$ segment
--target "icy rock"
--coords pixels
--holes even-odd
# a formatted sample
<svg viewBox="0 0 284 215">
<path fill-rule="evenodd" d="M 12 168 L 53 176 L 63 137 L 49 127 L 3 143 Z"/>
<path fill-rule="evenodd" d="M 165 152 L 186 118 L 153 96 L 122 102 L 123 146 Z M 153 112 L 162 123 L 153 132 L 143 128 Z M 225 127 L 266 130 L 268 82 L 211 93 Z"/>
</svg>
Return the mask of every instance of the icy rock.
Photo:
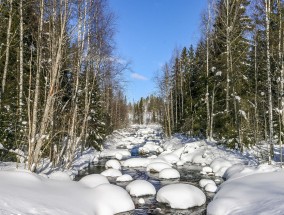
<svg viewBox="0 0 284 215">
<path fill-rule="evenodd" d="M 167 185 L 163 187 L 158 191 L 157 196 L 156 198 L 158 202 L 166 203 L 170 205 L 171 208 L 180 209 L 187 209 L 192 207 L 199 206 L 203 205 L 206 201 L 206 197 L 204 193 L 198 188 L 194 186 L 187 184 L 170 184 L 172 185 Z"/>
<path fill-rule="evenodd" d="M 84 177 L 79 180 L 79 183 L 81 183 L 88 187 L 93 188 L 98 186 L 102 184 L 109 184 L 109 183 L 108 179 L 104 176 L 99 174 L 91 174 L 89 175 L 88 175 Z"/>
<path fill-rule="evenodd" d="M 121 165 L 120 165 L 119 161 L 115 160 L 108 160 L 105 165 L 105 166 L 107 169 L 111 168 L 119 170 L 121 169 Z"/>
<path fill-rule="evenodd" d="M 132 181 L 133 180 L 132 176 L 128 175 L 129 174 L 125 174 L 121 176 L 120 176 L 115 180 L 118 182 L 123 182 Z"/>
<path fill-rule="evenodd" d="M 122 174 L 119 170 L 115 169 L 108 169 L 104 171 L 100 174 L 107 177 L 117 177 L 122 176 Z"/>
<path fill-rule="evenodd" d="M 156 162 L 158 163 L 151 163 L 147 166 L 146 170 L 149 172 L 158 172 L 162 171 L 162 170 L 167 168 L 171 168 L 171 166 L 169 164 L 160 162 Z"/>
<path fill-rule="evenodd" d="M 159 172 L 159 178 L 164 179 L 173 179 L 180 178 L 180 173 L 175 169 L 171 168 L 167 168 L 162 170 Z"/>
<path fill-rule="evenodd" d="M 71 181 L 71 179 L 69 175 L 67 173 L 59 171 L 55 171 L 57 172 L 53 172 L 48 176 L 51 180 L 52 179 L 63 181 Z"/>
<path fill-rule="evenodd" d="M 129 183 L 126 187 L 126 189 L 130 194 L 132 196 L 138 197 L 148 195 L 154 195 L 156 194 L 156 190 L 154 186 L 149 182 L 145 180 L 136 180 L 134 181 Z"/>
</svg>

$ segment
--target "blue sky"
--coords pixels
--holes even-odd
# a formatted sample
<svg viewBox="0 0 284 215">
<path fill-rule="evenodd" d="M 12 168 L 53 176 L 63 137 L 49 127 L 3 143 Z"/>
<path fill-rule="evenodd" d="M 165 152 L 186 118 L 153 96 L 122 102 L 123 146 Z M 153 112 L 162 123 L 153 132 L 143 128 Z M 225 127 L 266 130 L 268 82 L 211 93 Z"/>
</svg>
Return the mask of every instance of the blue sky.
<svg viewBox="0 0 284 215">
<path fill-rule="evenodd" d="M 116 25 L 117 33 L 115 37 L 116 45 L 116 51 L 122 59 L 131 62 L 130 67 L 132 71 L 125 71 L 124 76 L 126 80 L 126 95 L 129 102 L 136 101 L 153 93 L 157 90 L 153 79 L 156 73 L 161 69 L 161 65 L 169 60 L 175 48 L 189 47 L 190 44 L 196 45 L 200 36 L 200 20 L 202 12 L 206 9 L 207 0 L 109 0 L 110 8 L 117 15 Z"/>
</svg>

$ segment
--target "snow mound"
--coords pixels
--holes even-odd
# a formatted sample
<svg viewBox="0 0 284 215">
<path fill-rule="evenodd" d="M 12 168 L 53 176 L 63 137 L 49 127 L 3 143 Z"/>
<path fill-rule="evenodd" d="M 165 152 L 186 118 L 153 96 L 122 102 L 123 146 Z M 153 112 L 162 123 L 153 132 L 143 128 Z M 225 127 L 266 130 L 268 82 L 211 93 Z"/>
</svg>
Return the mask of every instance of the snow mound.
<svg viewBox="0 0 284 215">
<path fill-rule="evenodd" d="M 84 215 L 88 214 L 105 215 L 111 215 L 132 210 L 135 208 L 130 195 L 122 188 L 118 186 L 109 184 L 103 184 L 96 187 L 94 189 L 88 188 L 80 183 L 72 181 L 51 180 L 49 179 L 43 178 L 32 173 L 21 171 L 0 171 L 0 214 L 30 214 L 63 215 Z"/>
<path fill-rule="evenodd" d="M 123 156 L 123 158 L 130 157 L 131 155 L 131 154 L 128 150 L 122 149 L 106 149 L 102 151 L 100 155 L 100 157 L 111 157 L 115 158 L 118 157 Z"/>
<path fill-rule="evenodd" d="M 233 165 L 234 164 L 226 159 L 222 158 L 217 158 L 215 159 L 211 162 L 210 166 L 217 177 L 218 176 L 223 177 L 227 169 Z"/>
<path fill-rule="evenodd" d="M 204 187 L 205 191 L 210 192 L 214 192 L 212 193 L 216 192 L 217 188 L 216 184 L 214 183 L 215 184 L 211 183 L 209 183 Z"/>
<path fill-rule="evenodd" d="M 151 163 L 147 166 L 146 170 L 149 172 L 159 172 L 163 170 L 164 169 L 171 168 L 171 165 L 166 163 L 160 162 L 154 162 L 156 163 Z"/>
<path fill-rule="evenodd" d="M 194 186 L 187 184 L 172 184 L 163 187 L 158 191 L 157 196 L 156 198 L 158 202 L 166 203 L 170 205 L 171 208 L 180 209 L 187 209 L 192 207 L 199 206 L 203 205 L 206 201 L 206 197 L 204 193 L 198 188 Z"/>
<path fill-rule="evenodd" d="M 122 174 L 119 170 L 115 169 L 108 169 L 104 171 L 100 174 L 107 177 L 117 177 L 122 176 Z"/>
<path fill-rule="evenodd" d="M 211 167 L 206 166 L 202 168 L 202 172 L 208 173 L 212 173 L 213 171 Z"/>
<path fill-rule="evenodd" d="M 129 159 L 124 161 L 122 164 L 124 167 L 148 167 L 146 166 L 150 163 L 150 159 L 144 158 L 131 158 Z"/>
<path fill-rule="evenodd" d="M 90 174 L 92 175 L 88 175 L 84 177 L 79 180 L 79 183 L 81 183 L 88 187 L 93 188 L 98 186 L 102 184 L 109 184 L 109 183 L 108 179 L 104 176 L 99 174 Z"/>
<path fill-rule="evenodd" d="M 128 175 L 129 174 L 125 174 L 121 176 L 119 176 L 116 180 L 117 182 L 121 182 L 132 181 L 133 180 L 132 176 Z"/>
<path fill-rule="evenodd" d="M 136 209 L 135 208 L 134 204 L 128 193 L 122 188 L 118 186 L 111 184 L 103 184 L 98 186 L 93 190 L 92 199 L 95 206 L 94 213 L 91 214 L 102 215 L 111 215 L 128 211 Z"/>
<path fill-rule="evenodd" d="M 69 175 L 65 172 L 57 171 L 53 172 L 48 176 L 50 179 L 65 181 L 69 181 L 72 180 Z"/>
<path fill-rule="evenodd" d="M 169 163 L 174 164 L 178 162 L 179 161 L 179 157 L 175 154 L 174 153 L 170 153 L 168 154 L 164 154 L 158 157 L 162 158 Z"/>
<path fill-rule="evenodd" d="M 148 141 L 150 142 L 147 142 L 144 146 L 139 148 L 139 153 L 144 154 L 150 153 L 153 152 L 161 152 L 164 150 L 161 147 L 154 142 Z"/>
<path fill-rule="evenodd" d="M 214 197 L 213 201 L 208 204 L 207 210 L 207 214 L 213 215 L 217 215 L 221 214 L 223 215 L 236 214 L 283 214 L 284 210 L 284 182 L 284 174 L 283 170 L 278 172 L 258 173 L 238 178 L 236 178 L 233 180 L 229 180 L 222 184 L 219 190 Z"/>
<path fill-rule="evenodd" d="M 162 170 L 159 172 L 159 178 L 164 179 L 173 179 L 180 178 L 180 173 L 175 169 L 171 168 L 167 168 Z"/>
<path fill-rule="evenodd" d="M 199 186 L 203 188 L 204 187 L 208 184 L 215 184 L 215 182 L 213 180 L 209 179 L 201 179 L 199 182 Z"/>
<path fill-rule="evenodd" d="M 111 168 L 115 169 L 120 170 L 121 168 L 120 162 L 116 160 L 108 160 L 105 165 L 105 166 L 107 169 Z"/>
<path fill-rule="evenodd" d="M 138 197 L 148 195 L 154 195 L 156 194 L 156 190 L 154 186 L 149 182 L 145 180 L 136 180 L 134 181 L 129 183 L 126 187 L 126 189 L 130 194 L 132 196 Z"/>
</svg>

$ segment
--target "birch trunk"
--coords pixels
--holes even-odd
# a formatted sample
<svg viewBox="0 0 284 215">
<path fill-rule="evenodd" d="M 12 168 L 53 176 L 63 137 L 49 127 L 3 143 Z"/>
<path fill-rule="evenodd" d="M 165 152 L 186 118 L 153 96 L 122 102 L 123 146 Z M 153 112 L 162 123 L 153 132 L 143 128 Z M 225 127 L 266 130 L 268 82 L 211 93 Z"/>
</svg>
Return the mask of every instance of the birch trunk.
<svg viewBox="0 0 284 215">
<path fill-rule="evenodd" d="M 274 152 L 273 145 L 273 115 L 272 96 L 271 75 L 270 56 L 270 18 L 271 8 L 271 4 L 270 0 L 265 0 L 266 12 L 266 36 L 267 60 L 267 77 L 268 97 L 268 114 L 269 134 L 269 152 L 268 163 L 271 164 L 271 162 L 273 155 L 273 150 Z"/>
<path fill-rule="evenodd" d="M 22 116 L 23 98 L 23 3 L 22 1 L 24 0 L 20 0 L 20 35 L 20 47 L 19 60 L 20 66 L 19 71 L 20 69 L 19 82 L 19 116 L 20 114 L 19 121 L 21 124 L 22 120 Z"/>
<path fill-rule="evenodd" d="M 6 82 L 8 68 L 9 60 L 10 49 L 11 35 L 11 26 L 12 22 L 13 4 L 13 0 L 10 0 L 9 2 L 10 6 L 9 11 L 8 25 L 7 30 L 6 47 L 6 51 L 5 52 L 6 56 L 5 61 L 3 74 L 2 83 L 2 95 L 4 94 Z M 1 95 L 0 98 L 2 97 Z"/>
</svg>

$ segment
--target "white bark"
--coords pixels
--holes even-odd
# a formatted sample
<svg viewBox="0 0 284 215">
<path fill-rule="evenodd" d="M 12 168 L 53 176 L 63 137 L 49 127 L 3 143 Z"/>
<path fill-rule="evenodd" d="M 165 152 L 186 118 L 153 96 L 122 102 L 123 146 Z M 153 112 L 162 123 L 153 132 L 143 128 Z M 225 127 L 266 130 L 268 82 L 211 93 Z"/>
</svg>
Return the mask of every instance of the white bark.
<svg viewBox="0 0 284 215">
<path fill-rule="evenodd" d="M 9 0 L 10 7 L 9 10 L 8 26 L 7 29 L 6 46 L 6 52 L 5 50 L 6 55 L 4 67 L 2 82 L 2 94 L 4 94 L 5 88 L 6 83 L 7 75 L 9 60 L 10 49 L 11 35 L 11 30 L 12 18 L 13 8 L 13 0 Z"/>
<path fill-rule="evenodd" d="M 22 116 L 23 98 L 23 3 L 22 1 L 24 0 L 20 0 L 20 54 L 19 52 L 20 57 L 19 61 L 20 65 L 19 85 L 19 114 L 20 116 L 19 121 L 22 122 Z"/>
<path fill-rule="evenodd" d="M 273 115 L 272 96 L 271 75 L 270 56 L 270 18 L 271 8 L 271 4 L 270 0 L 265 0 L 266 12 L 266 36 L 267 60 L 267 77 L 268 97 L 268 114 L 269 134 L 269 156 L 268 161 L 270 165 L 271 163 L 271 162 L 273 154 Z"/>
</svg>

